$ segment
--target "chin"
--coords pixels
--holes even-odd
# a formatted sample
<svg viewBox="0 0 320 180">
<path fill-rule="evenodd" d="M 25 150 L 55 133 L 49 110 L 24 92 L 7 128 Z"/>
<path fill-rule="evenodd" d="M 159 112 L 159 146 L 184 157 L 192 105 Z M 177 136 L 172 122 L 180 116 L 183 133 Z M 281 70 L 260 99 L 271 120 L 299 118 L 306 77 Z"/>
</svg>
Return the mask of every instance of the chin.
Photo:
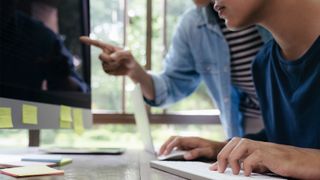
<svg viewBox="0 0 320 180">
<path fill-rule="evenodd" d="M 244 23 L 234 22 L 227 19 L 226 20 L 226 25 L 228 29 L 232 31 L 236 31 L 241 30 L 247 28 L 247 27 L 252 25 L 253 24 Z"/>
</svg>

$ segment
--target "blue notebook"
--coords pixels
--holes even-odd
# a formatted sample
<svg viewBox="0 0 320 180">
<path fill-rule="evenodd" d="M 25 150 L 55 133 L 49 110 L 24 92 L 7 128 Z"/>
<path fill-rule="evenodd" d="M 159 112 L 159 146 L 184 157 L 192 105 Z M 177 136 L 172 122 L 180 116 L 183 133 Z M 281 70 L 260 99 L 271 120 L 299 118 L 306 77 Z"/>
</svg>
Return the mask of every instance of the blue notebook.
<svg viewBox="0 0 320 180">
<path fill-rule="evenodd" d="M 70 158 L 64 158 L 61 156 L 44 155 L 29 155 L 31 156 L 26 156 L 22 158 L 21 157 L 21 161 L 25 161 L 42 162 L 47 162 L 56 163 L 56 164 L 61 166 L 67 164 L 71 163 L 72 161 L 72 159 Z"/>
</svg>

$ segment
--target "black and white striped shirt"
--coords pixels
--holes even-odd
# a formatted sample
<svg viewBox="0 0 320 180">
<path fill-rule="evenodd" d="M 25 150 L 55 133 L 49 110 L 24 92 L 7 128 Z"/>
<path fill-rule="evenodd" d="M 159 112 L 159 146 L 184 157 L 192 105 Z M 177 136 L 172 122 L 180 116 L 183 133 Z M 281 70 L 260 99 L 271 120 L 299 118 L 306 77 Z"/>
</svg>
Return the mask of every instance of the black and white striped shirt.
<svg viewBox="0 0 320 180">
<path fill-rule="evenodd" d="M 230 31 L 226 26 L 224 20 L 219 18 L 219 25 L 226 40 L 228 44 L 230 49 L 231 61 L 231 77 L 233 85 L 240 89 L 242 91 L 247 94 L 247 98 L 243 99 L 240 104 L 240 109 L 243 113 L 245 119 L 250 119 L 252 118 L 257 119 L 261 119 L 261 114 L 259 104 L 255 90 L 251 72 L 251 68 L 252 62 L 260 49 L 264 44 L 256 26 L 252 26 L 242 30 L 238 31 Z"/>
</svg>

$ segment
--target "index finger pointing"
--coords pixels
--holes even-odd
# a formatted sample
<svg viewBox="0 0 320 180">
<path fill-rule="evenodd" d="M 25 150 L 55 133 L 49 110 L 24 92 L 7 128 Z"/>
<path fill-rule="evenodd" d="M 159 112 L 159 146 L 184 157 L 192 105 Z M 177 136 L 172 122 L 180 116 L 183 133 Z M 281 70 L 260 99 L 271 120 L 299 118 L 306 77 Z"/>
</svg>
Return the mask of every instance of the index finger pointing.
<svg viewBox="0 0 320 180">
<path fill-rule="evenodd" d="M 111 52 L 114 52 L 115 50 L 115 48 L 111 45 L 107 44 L 97 40 L 90 39 L 89 37 L 85 36 L 81 36 L 80 39 L 80 41 L 88 45 L 92 45 L 99 48 L 103 50 L 107 50 Z"/>
</svg>

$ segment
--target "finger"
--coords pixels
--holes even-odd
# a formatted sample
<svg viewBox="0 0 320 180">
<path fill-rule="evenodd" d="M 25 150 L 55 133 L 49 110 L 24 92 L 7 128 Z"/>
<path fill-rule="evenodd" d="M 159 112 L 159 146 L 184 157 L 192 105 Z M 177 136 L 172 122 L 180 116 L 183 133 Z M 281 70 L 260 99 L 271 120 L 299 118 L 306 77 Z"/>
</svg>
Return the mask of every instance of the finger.
<svg viewBox="0 0 320 180">
<path fill-rule="evenodd" d="M 250 150 L 253 144 L 252 143 L 250 140 L 242 138 L 239 142 L 233 149 L 230 154 L 229 157 L 228 161 L 232 169 L 233 173 L 233 174 L 238 175 L 240 171 L 241 167 L 240 168 L 241 163 L 240 161 L 245 158 L 249 154 L 247 153 L 253 150 Z"/>
<path fill-rule="evenodd" d="M 102 65 L 105 72 L 111 74 L 115 73 L 120 70 L 119 67 L 120 67 L 118 63 L 109 63 L 103 62 Z"/>
<path fill-rule="evenodd" d="M 218 163 L 216 162 L 212 164 L 209 168 L 209 169 L 213 171 L 217 171 L 218 169 Z"/>
<path fill-rule="evenodd" d="M 115 61 L 115 60 L 111 58 L 109 54 L 105 53 L 102 53 L 99 55 L 99 60 L 100 58 L 101 62 L 108 63 L 114 63 Z"/>
<path fill-rule="evenodd" d="M 99 48 L 103 50 L 104 51 L 108 51 L 106 52 L 111 53 L 115 51 L 116 49 L 115 47 L 109 44 L 104 43 L 100 41 L 91 39 L 89 37 L 85 36 L 81 36 L 80 39 L 80 41 L 86 44 L 87 45 L 91 45 Z"/>
<path fill-rule="evenodd" d="M 159 155 L 162 155 L 166 149 L 169 143 L 177 137 L 175 136 L 171 136 L 161 147 L 159 151 Z"/>
<path fill-rule="evenodd" d="M 185 153 L 184 157 L 186 160 L 190 160 L 195 159 L 201 157 L 211 158 L 213 153 L 213 150 L 210 148 L 206 147 L 204 148 L 196 148 L 186 153 Z"/>
<path fill-rule="evenodd" d="M 117 51 L 111 54 L 110 57 L 115 60 L 119 60 L 117 61 L 121 60 L 127 62 L 132 62 L 130 61 L 134 58 L 133 57 L 131 53 L 131 51 L 124 50 L 121 50 Z"/>
<path fill-rule="evenodd" d="M 260 150 L 256 150 L 245 159 L 244 158 L 243 165 L 244 175 L 246 176 L 250 176 L 254 168 L 255 167 L 259 166 L 261 163 L 262 158 L 263 154 Z"/>
<path fill-rule="evenodd" d="M 218 167 L 218 171 L 221 173 L 223 173 L 227 167 L 228 163 L 228 159 L 231 152 L 238 143 L 239 142 L 241 138 L 235 137 L 236 138 L 232 138 L 232 139 L 220 152 L 217 157 Z"/>
<path fill-rule="evenodd" d="M 164 155 L 168 155 L 175 147 L 179 147 L 180 146 L 181 138 L 179 137 L 174 138 L 170 143 L 169 142 L 164 152 Z"/>
</svg>

